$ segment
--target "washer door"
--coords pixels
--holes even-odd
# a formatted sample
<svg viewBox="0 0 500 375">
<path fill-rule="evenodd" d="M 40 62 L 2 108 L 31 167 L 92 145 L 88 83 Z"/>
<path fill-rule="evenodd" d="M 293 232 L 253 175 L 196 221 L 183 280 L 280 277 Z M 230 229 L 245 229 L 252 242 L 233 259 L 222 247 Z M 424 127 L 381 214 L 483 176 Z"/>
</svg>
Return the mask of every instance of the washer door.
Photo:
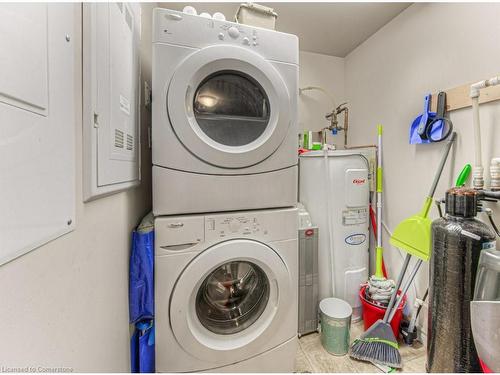
<svg viewBox="0 0 500 375">
<path fill-rule="evenodd" d="M 170 312 L 171 326 L 176 339 L 186 352 L 199 359 L 211 362 L 216 366 L 236 362 L 248 358 L 276 345 L 273 341 L 274 326 L 280 324 L 280 316 L 284 313 L 279 301 L 289 301 L 291 297 L 291 289 L 289 273 L 285 264 L 278 254 L 271 248 L 259 242 L 241 239 L 224 242 L 207 249 L 193 260 L 181 274 L 175 285 L 170 302 Z"/>
<path fill-rule="evenodd" d="M 261 162 L 275 152 L 284 139 L 290 126 L 290 97 L 284 81 L 273 65 L 257 54 L 241 47 L 225 45 L 207 47 L 193 53 L 180 63 L 174 74 L 167 90 L 167 110 L 171 125 L 175 133 L 184 146 L 195 156 L 207 163 L 224 168 L 244 168 Z"/>
</svg>

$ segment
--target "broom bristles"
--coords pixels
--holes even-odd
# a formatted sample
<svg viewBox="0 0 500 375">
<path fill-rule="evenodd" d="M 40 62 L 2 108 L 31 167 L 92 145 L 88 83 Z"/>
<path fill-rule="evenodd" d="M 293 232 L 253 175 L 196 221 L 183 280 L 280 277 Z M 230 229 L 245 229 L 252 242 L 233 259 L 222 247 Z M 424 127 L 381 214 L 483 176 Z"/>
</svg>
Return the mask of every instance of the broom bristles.
<svg viewBox="0 0 500 375">
<path fill-rule="evenodd" d="M 372 341 L 368 342 L 358 338 L 351 347 L 350 356 L 356 359 L 370 362 L 395 368 L 401 368 L 402 366 L 399 350 L 390 345 L 383 342 Z"/>
</svg>

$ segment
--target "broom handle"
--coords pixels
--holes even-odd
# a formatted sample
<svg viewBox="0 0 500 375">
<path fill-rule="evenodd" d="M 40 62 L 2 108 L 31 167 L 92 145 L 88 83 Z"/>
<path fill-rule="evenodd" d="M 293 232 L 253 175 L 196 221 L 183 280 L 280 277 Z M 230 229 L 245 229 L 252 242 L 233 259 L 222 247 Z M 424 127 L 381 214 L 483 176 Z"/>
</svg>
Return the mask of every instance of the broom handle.
<svg viewBox="0 0 500 375">
<path fill-rule="evenodd" d="M 417 273 L 423 261 L 419 258 L 418 260 L 414 266 L 408 279 L 403 288 L 401 293 L 398 297 L 396 304 L 395 302 L 395 307 L 392 309 L 387 321 L 387 322 L 391 322 L 404 296 L 407 292 Z"/>
<path fill-rule="evenodd" d="M 383 319 L 384 322 L 387 323 L 390 314 L 395 300 L 396 300 L 397 292 L 399 289 L 402 283 L 405 274 L 409 264 L 411 257 L 411 256 L 408 252 L 405 259 L 400 273 L 398 277 L 394 291 L 392 294 Z"/>
<path fill-rule="evenodd" d="M 429 193 L 428 197 L 431 198 L 433 197 L 437 187 L 439 181 L 446 162 L 447 160 L 450 149 L 456 138 L 456 132 L 453 132 L 448 140 L 446 145 L 445 147 L 445 151 L 441 159 L 440 164 L 439 166 Z"/>
</svg>

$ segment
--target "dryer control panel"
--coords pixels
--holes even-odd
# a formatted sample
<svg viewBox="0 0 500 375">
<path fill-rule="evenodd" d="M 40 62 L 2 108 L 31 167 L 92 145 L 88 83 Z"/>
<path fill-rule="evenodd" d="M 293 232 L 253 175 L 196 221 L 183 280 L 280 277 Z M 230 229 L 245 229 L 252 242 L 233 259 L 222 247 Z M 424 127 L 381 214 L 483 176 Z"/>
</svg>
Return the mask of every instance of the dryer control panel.
<svg viewBox="0 0 500 375">
<path fill-rule="evenodd" d="M 298 38 L 294 35 L 232 22 L 213 19 L 162 8 L 155 8 L 153 15 L 153 43 L 166 43 L 185 47 L 204 48 L 209 46 L 222 44 L 239 46 L 243 48 L 249 49 L 262 55 L 269 60 L 298 64 Z"/>
</svg>

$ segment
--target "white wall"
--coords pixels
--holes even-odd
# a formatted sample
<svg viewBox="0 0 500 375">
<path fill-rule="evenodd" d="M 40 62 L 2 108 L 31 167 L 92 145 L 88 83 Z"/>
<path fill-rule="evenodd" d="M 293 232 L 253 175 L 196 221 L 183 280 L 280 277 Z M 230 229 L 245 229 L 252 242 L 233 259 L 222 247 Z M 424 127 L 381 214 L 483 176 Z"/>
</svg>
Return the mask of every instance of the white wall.
<svg viewBox="0 0 500 375">
<path fill-rule="evenodd" d="M 5 265 L 0 268 L 0 320 L 2 324 L 2 339 L 0 343 L 0 366 L 27 366 L 70 367 L 77 372 L 130 372 L 128 309 L 128 265 L 131 231 L 143 215 L 149 211 L 151 206 L 150 181 L 150 154 L 147 148 L 147 126 L 150 122 L 148 113 L 142 112 L 143 126 L 142 170 L 143 182 L 140 187 L 85 204 L 82 203 L 82 139 L 81 86 L 81 45 L 76 51 L 75 60 L 76 111 L 74 125 L 76 129 L 76 179 L 77 193 L 76 230 Z M 152 4 L 143 4 L 142 43 L 144 47 L 142 60 L 143 80 L 151 80 L 150 60 L 151 56 L 151 14 Z M 81 4 L 75 4 L 75 26 L 72 39 L 81 43 Z"/>
<path fill-rule="evenodd" d="M 430 186 L 441 155 L 442 144 L 424 145 L 408 145 L 408 132 L 411 121 L 422 110 L 424 94 L 487 78 L 500 73 L 500 22 L 500 4 L 485 4 L 421 3 L 412 5 L 346 57 L 346 95 L 350 105 L 350 136 L 353 143 L 373 143 L 376 138 L 376 123 L 384 124 L 384 181 L 385 221 L 392 230 L 405 217 L 418 212 Z M 471 117 L 471 108 L 453 111 L 451 116 L 458 134 L 457 146 L 447 165 L 435 197 L 444 197 L 445 190 L 453 184 L 459 172 L 466 162 L 473 164 L 473 151 Z M 500 102 L 481 105 L 483 156 L 485 161 L 500 154 Z M 390 276 L 395 277 L 403 260 L 395 249 L 389 247 L 388 236 L 384 234 L 385 256 Z M 426 264 L 418 275 L 418 294 L 422 296 L 428 284 L 428 268 Z M 496 209 L 496 216 L 500 222 L 500 210 Z M 433 207 L 432 216 L 438 215 Z"/>
<path fill-rule="evenodd" d="M 299 85 L 300 89 L 307 86 L 319 86 L 331 93 L 337 105 L 342 103 L 345 99 L 344 66 L 344 59 L 342 58 L 309 52 L 301 51 L 299 56 L 300 62 Z M 298 124 L 299 132 L 306 130 L 319 131 L 330 124 L 325 118 L 325 115 L 332 110 L 332 104 L 330 99 L 323 93 L 316 90 L 303 92 L 299 98 L 299 122 Z M 334 143 L 343 144 L 343 132 L 338 135 L 329 137 L 329 142 Z"/>
</svg>

